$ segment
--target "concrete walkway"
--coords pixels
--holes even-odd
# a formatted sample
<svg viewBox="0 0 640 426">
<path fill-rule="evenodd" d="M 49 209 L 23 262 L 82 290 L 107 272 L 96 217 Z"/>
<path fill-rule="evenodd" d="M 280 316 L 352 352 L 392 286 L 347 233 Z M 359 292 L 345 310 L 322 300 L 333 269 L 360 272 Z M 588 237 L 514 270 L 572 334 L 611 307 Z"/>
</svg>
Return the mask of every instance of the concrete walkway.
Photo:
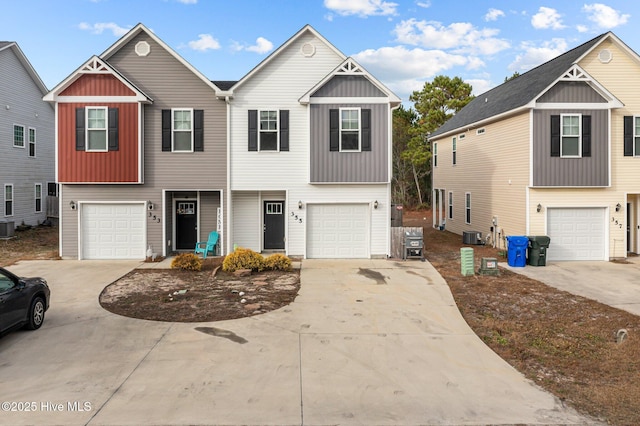
<svg viewBox="0 0 640 426">
<path fill-rule="evenodd" d="M 22 262 L 9 268 L 20 275 L 45 275 L 52 287 L 52 305 L 41 331 L 13 333 L 0 340 L 0 388 L 3 401 L 34 402 L 31 412 L 2 412 L 0 424 L 131 425 L 162 424 L 358 425 L 479 424 L 587 424 L 591 421 L 562 406 L 558 400 L 529 381 L 489 350 L 464 322 L 443 279 L 428 262 L 304 260 L 301 267 L 302 287 L 296 302 L 277 311 L 245 319 L 210 323 L 162 323 L 125 318 L 102 311 L 97 298 L 103 287 L 138 264 L 130 262 L 55 261 Z"/>
</svg>

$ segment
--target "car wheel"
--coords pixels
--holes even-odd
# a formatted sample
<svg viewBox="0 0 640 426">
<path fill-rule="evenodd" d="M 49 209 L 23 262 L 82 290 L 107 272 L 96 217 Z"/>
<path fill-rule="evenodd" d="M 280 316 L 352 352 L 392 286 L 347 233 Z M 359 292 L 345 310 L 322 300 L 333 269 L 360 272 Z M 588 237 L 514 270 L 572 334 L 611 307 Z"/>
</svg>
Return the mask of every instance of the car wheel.
<svg viewBox="0 0 640 426">
<path fill-rule="evenodd" d="M 33 330 L 40 328 L 44 321 L 45 309 L 44 300 L 40 297 L 36 297 L 32 302 L 29 313 L 28 323 L 24 326 L 28 329 Z"/>
</svg>

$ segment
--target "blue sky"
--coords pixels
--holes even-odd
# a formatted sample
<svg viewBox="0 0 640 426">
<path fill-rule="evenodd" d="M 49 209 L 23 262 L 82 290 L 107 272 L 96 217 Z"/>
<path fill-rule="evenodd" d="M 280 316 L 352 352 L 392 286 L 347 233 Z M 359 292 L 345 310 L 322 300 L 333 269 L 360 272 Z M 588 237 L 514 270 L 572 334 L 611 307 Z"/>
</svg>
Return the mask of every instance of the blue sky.
<svg viewBox="0 0 640 426">
<path fill-rule="evenodd" d="M 53 88 L 94 54 L 100 54 L 137 23 L 142 23 L 211 80 L 238 80 L 306 24 L 310 24 L 343 53 L 354 58 L 408 104 L 409 95 L 437 75 L 459 76 L 473 86 L 476 95 L 501 83 L 516 71 L 522 73 L 604 32 L 612 31 L 636 52 L 640 52 L 640 2 L 628 0 L 583 1 L 452 0 L 186 0 L 3 0 L 0 22 L 0 40 L 17 42 L 47 86 Z"/>
</svg>

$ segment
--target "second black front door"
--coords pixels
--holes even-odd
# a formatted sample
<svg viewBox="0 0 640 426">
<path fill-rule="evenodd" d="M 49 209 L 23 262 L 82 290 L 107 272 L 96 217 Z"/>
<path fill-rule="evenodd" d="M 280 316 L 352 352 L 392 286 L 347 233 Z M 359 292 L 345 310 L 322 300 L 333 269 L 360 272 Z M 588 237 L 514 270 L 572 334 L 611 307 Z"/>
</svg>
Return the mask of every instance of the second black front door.
<svg viewBox="0 0 640 426">
<path fill-rule="evenodd" d="M 264 220 L 263 227 L 264 250 L 280 250 L 285 248 L 284 241 L 285 228 L 284 213 L 284 201 L 264 201 Z"/>
<path fill-rule="evenodd" d="M 194 250 L 197 239 L 197 202 L 189 200 L 190 201 L 176 201 L 176 250 Z"/>
</svg>

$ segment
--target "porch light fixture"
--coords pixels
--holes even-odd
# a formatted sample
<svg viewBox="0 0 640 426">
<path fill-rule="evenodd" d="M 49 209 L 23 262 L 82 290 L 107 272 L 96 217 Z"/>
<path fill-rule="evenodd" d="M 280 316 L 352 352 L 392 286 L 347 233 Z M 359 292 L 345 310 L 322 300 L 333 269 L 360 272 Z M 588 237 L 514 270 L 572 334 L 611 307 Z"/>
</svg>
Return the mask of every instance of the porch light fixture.
<svg viewBox="0 0 640 426">
<path fill-rule="evenodd" d="M 72 210 L 76 210 L 77 204 L 76 206 L 76 202 L 72 200 L 73 201 L 70 201 L 69 205 L 71 209 Z"/>
<path fill-rule="evenodd" d="M 302 201 L 298 201 L 298 209 L 302 209 L 303 205 Z"/>
<path fill-rule="evenodd" d="M 538 213 L 541 212 L 542 208 L 541 204 L 537 204 L 537 206 L 536 210 Z"/>
<path fill-rule="evenodd" d="M 376 199 L 373 204 L 374 209 L 377 209 L 379 205 L 378 201 Z"/>
<path fill-rule="evenodd" d="M 619 212 L 620 211 L 622 206 L 620 205 L 622 204 L 618 203 L 616 205 L 615 211 L 616 209 L 616 212 Z"/>
</svg>

